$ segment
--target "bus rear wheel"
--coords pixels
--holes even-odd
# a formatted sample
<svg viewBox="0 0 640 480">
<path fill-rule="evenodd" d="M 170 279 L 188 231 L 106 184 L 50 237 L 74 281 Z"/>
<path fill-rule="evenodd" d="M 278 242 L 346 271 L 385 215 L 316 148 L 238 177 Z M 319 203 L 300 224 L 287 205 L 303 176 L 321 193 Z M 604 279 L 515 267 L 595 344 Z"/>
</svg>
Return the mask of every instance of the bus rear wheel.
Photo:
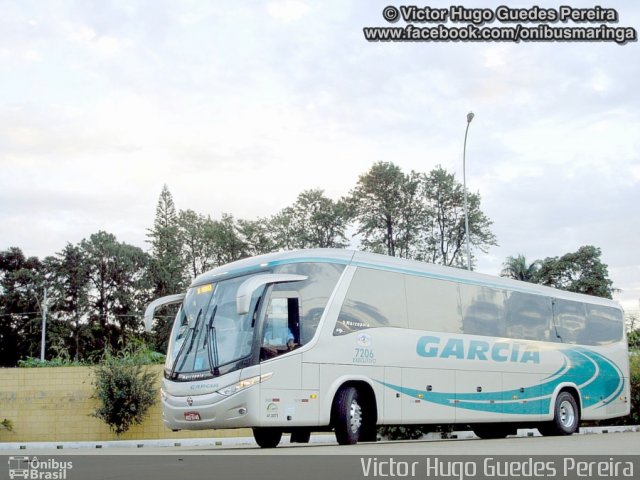
<svg viewBox="0 0 640 480">
<path fill-rule="evenodd" d="M 363 430 L 363 408 L 360 401 L 357 389 L 353 387 L 343 387 L 338 392 L 335 399 L 333 416 L 336 439 L 340 445 L 352 445 L 357 443 Z"/>
<path fill-rule="evenodd" d="M 279 443 L 283 434 L 281 429 L 266 427 L 254 427 L 253 432 L 254 438 L 257 444 L 262 448 L 275 448 Z"/>
<path fill-rule="evenodd" d="M 552 436 L 571 435 L 577 431 L 579 424 L 580 416 L 578 406 L 576 400 L 572 394 L 566 391 L 562 391 L 556 398 L 554 410 L 554 417 L 552 421 L 542 424 L 538 427 L 539 432 L 545 436 Z"/>
</svg>

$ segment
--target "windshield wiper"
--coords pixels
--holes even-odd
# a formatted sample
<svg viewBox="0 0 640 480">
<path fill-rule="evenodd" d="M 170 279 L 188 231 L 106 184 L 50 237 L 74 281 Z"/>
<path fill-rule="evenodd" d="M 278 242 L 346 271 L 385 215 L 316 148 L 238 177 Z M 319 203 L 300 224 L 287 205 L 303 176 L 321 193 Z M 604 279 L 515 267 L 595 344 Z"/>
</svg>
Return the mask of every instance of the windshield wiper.
<svg viewBox="0 0 640 480">
<path fill-rule="evenodd" d="M 189 345 L 188 349 L 185 354 L 182 367 L 183 367 L 186 360 L 193 347 L 195 340 L 198 326 L 202 312 L 202 309 L 200 309 L 196 319 L 192 327 L 189 328 L 189 333 L 190 337 L 186 338 L 182 344 L 180 349 L 177 354 L 171 371 L 170 378 L 173 378 L 179 361 L 186 346 L 188 339 L 189 341 Z"/>
<path fill-rule="evenodd" d="M 220 374 L 218 365 L 219 359 L 217 345 L 217 338 L 215 326 L 213 324 L 215 316 L 216 315 L 218 306 L 216 305 L 213 311 L 210 319 L 208 323 L 207 329 L 204 341 L 207 347 L 207 352 L 209 360 L 210 368 L 211 373 L 215 376 L 219 376 Z M 211 336 L 211 341 L 208 341 L 210 334 Z"/>
</svg>

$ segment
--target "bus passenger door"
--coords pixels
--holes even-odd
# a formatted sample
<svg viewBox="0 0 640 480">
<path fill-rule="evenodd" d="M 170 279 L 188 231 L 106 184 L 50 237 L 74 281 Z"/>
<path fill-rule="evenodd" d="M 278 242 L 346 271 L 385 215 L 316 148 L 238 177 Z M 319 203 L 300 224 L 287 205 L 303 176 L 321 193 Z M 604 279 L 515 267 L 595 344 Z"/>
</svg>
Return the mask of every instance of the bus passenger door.
<svg viewBox="0 0 640 480">
<path fill-rule="evenodd" d="M 301 356 L 293 353 L 299 344 L 299 304 L 297 292 L 285 291 L 277 291 L 273 288 L 267 297 L 262 324 L 262 340 L 260 352 L 261 374 L 270 378 L 261 384 L 261 409 L 262 425 L 299 424 L 300 419 L 308 416 L 301 401 Z"/>
</svg>

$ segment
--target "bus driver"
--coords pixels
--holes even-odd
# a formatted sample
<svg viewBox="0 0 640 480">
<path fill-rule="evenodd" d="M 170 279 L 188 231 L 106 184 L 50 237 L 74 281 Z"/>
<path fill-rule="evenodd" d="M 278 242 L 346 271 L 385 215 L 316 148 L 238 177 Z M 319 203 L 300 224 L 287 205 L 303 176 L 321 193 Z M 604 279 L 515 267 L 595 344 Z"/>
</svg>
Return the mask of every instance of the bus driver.
<svg viewBox="0 0 640 480">
<path fill-rule="evenodd" d="M 294 349 L 295 345 L 294 336 L 287 324 L 287 317 L 273 315 L 268 317 L 266 321 L 262 347 L 263 347 L 263 358 L 271 358 Z"/>
</svg>

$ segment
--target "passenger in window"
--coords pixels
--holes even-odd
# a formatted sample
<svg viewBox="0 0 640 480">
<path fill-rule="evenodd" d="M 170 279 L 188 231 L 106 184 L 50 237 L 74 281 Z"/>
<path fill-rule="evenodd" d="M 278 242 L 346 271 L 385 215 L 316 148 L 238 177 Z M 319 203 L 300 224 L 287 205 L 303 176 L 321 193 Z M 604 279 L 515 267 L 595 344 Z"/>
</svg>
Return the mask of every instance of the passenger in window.
<svg viewBox="0 0 640 480">
<path fill-rule="evenodd" d="M 287 324 L 287 318 L 275 318 L 273 317 L 266 320 L 262 349 L 262 355 L 263 359 L 272 358 L 285 352 L 293 350 L 296 346 L 294 336 Z"/>
</svg>

